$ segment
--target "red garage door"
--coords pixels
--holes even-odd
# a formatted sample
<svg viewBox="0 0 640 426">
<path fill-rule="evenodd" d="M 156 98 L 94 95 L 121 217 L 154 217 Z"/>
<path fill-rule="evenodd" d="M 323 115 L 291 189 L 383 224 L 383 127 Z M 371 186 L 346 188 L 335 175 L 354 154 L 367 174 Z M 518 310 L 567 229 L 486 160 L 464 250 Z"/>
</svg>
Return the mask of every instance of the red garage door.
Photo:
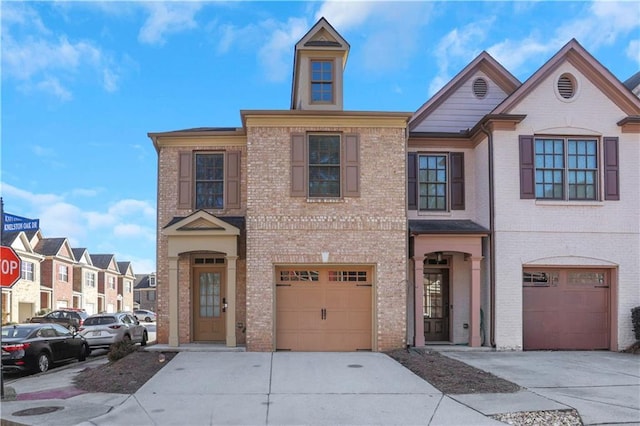
<svg viewBox="0 0 640 426">
<path fill-rule="evenodd" d="M 525 268 L 523 275 L 523 346 L 525 350 L 581 350 L 608 349 L 610 340 L 610 301 L 609 274 L 608 270 L 584 269 L 535 269 Z"/>
</svg>

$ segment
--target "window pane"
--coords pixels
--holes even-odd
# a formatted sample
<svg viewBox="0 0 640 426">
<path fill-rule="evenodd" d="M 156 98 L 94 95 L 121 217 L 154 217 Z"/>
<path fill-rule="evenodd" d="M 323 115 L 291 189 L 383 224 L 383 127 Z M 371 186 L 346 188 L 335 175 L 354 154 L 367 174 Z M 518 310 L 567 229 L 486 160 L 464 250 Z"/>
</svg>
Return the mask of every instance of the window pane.
<svg viewBox="0 0 640 426">
<path fill-rule="evenodd" d="M 419 181 L 420 195 L 419 206 L 420 210 L 447 210 L 447 155 L 421 155 L 418 162 L 419 166 L 418 175 Z"/>
<path fill-rule="evenodd" d="M 309 196 L 314 197 L 340 197 L 340 177 L 341 173 L 340 162 L 340 135 L 310 135 L 308 140 L 309 148 Z"/>
<path fill-rule="evenodd" d="M 214 154 L 196 154 L 195 161 L 196 165 L 195 196 L 195 207 L 205 209 L 221 209 L 224 205 L 223 191 L 224 185 L 224 156 L 221 152 Z"/>
</svg>

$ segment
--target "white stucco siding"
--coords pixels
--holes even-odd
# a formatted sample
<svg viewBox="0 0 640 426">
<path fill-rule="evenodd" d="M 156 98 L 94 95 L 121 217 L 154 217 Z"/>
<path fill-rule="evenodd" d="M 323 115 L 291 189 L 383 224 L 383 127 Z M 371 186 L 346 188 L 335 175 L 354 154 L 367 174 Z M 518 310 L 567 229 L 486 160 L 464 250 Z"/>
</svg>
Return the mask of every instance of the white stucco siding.
<svg viewBox="0 0 640 426">
<path fill-rule="evenodd" d="M 479 71 L 466 81 L 445 100 L 428 116 L 426 120 L 419 124 L 413 131 L 418 132 L 457 132 L 471 128 L 485 115 L 495 108 L 501 102 L 506 98 L 507 94 L 485 74 Z M 473 82 L 480 77 L 487 81 L 488 88 L 486 96 L 481 99 L 477 98 L 473 92 Z"/>
<path fill-rule="evenodd" d="M 489 187 L 488 142 L 486 139 L 474 149 L 472 158 L 474 165 L 474 173 L 473 180 L 469 179 L 467 180 L 469 187 L 472 185 L 474 198 L 468 200 L 474 203 L 470 206 L 473 212 L 473 218 L 472 220 L 490 230 L 490 221 L 489 210 L 490 198 Z"/>
<path fill-rule="evenodd" d="M 456 253 L 452 259 L 453 266 L 450 271 L 451 291 L 449 304 L 453 306 L 450 312 L 451 318 L 451 328 L 450 333 L 451 339 L 454 344 L 466 344 L 469 340 L 469 328 L 463 326 L 470 323 L 470 292 L 471 272 L 467 262 L 464 261 L 464 255 L 460 253 Z"/>
<path fill-rule="evenodd" d="M 527 115 L 514 132 L 506 131 L 495 132 L 495 163 L 496 301 L 496 344 L 503 349 L 518 349 L 522 347 L 522 297 L 521 274 L 523 265 L 540 259 L 553 263 L 553 258 L 563 258 L 557 264 L 594 266 L 598 265 L 616 268 L 618 276 L 618 296 L 616 302 L 618 313 L 618 349 L 631 343 L 630 307 L 640 305 L 640 215 L 640 175 L 638 171 L 640 163 L 640 138 L 638 134 L 622 133 L 617 123 L 627 115 L 570 64 L 565 64 L 546 79 L 509 113 Z M 519 154 L 518 135 L 587 136 L 596 138 L 601 142 L 603 136 L 619 136 L 620 201 L 606 201 L 600 197 L 595 201 L 577 201 L 520 199 Z M 579 90 L 574 101 L 568 102 L 556 97 L 555 86 L 558 76 L 567 71 L 577 78 Z M 598 189 L 601 195 L 603 178 L 602 144 L 598 151 L 600 185 Z"/>
</svg>

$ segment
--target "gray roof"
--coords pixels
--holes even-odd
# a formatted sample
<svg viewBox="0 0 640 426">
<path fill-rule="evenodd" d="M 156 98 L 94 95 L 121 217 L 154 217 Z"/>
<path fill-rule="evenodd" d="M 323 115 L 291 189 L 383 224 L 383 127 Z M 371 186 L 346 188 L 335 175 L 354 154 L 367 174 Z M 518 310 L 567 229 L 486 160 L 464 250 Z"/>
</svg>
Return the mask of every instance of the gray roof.
<svg viewBox="0 0 640 426">
<path fill-rule="evenodd" d="M 87 250 L 87 248 L 72 248 L 72 251 L 75 259 L 78 260 L 80 259 Z"/>
<path fill-rule="evenodd" d="M 40 254 L 47 256 L 53 256 L 57 255 L 60 251 L 66 240 L 66 238 L 45 238 L 40 240 L 34 249 L 34 251 Z"/>
<path fill-rule="evenodd" d="M 15 241 L 19 234 L 19 232 L 13 232 L 11 233 L 4 233 L 2 234 L 2 238 L 1 245 L 4 246 L 11 246 L 11 244 Z"/>
<path fill-rule="evenodd" d="M 121 274 L 125 274 L 129 268 L 131 264 L 131 262 L 129 261 L 123 261 L 121 262 L 117 262 L 117 266 L 120 271 Z"/>
<path fill-rule="evenodd" d="M 470 220 L 409 220 L 409 230 L 411 234 L 468 234 L 489 233 L 489 230 L 480 225 Z"/>
<path fill-rule="evenodd" d="M 636 73 L 624 82 L 624 86 L 631 90 L 635 89 L 636 87 L 640 85 L 640 71 Z"/>
<path fill-rule="evenodd" d="M 93 265 L 101 269 L 108 269 L 109 267 L 110 262 L 114 259 L 114 255 L 112 254 L 90 254 L 90 257 L 92 261 Z M 116 267 L 117 269 L 117 265 L 116 263 Z"/>
<path fill-rule="evenodd" d="M 149 277 L 155 274 L 136 274 L 135 276 L 136 278 L 134 286 L 134 288 L 138 290 L 143 289 L 152 288 L 149 283 Z"/>
</svg>

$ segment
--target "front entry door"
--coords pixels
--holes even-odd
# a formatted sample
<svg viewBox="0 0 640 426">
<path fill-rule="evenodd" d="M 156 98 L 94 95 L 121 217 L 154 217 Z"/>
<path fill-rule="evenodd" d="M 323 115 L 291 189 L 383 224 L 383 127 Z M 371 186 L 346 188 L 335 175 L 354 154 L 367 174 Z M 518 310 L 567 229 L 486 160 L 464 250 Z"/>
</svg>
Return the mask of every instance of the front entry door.
<svg viewBox="0 0 640 426">
<path fill-rule="evenodd" d="M 219 269 L 195 269 L 193 293 L 194 299 L 194 341 L 225 341 L 225 320 L 226 304 L 225 287 L 223 277 L 223 270 Z"/>
<path fill-rule="evenodd" d="M 424 333 L 425 341 L 449 341 L 449 290 L 448 269 L 429 269 L 424 271 L 424 299 L 423 303 L 424 329 Z"/>
</svg>

